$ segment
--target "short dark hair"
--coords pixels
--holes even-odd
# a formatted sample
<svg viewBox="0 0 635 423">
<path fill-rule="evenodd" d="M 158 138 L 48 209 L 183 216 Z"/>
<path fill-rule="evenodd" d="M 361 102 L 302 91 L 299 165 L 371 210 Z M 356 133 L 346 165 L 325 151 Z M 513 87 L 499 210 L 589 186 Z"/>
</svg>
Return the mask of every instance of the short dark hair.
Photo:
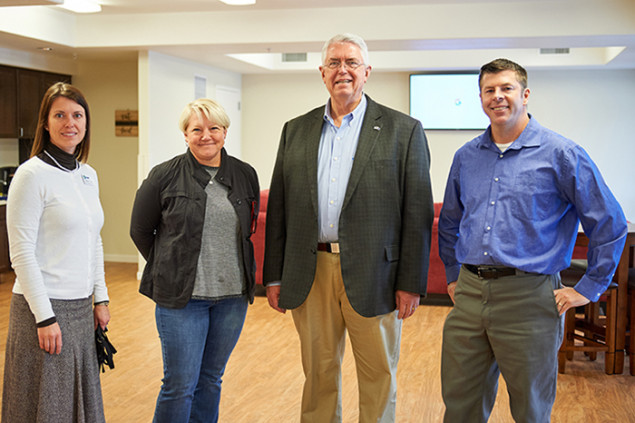
<svg viewBox="0 0 635 423">
<path fill-rule="evenodd" d="M 504 58 L 500 58 L 492 61 L 482 66 L 480 70 L 479 77 L 479 88 L 481 88 L 481 81 L 485 73 L 486 74 L 495 74 L 504 71 L 510 70 L 515 72 L 518 81 L 525 90 L 527 87 L 527 73 L 525 69 L 520 65 L 510 60 Z"/>
<path fill-rule="evenodd" d="M 90 143 L 90 111 L 86 99 L 79 89 L 69 84 L 62 82 L 58 82 L 50 86 L 44 95 L 40 107 L 35 137 L 31 151 L 31 157 L 35 156 L 41 153 L 50 142 L 50 134 L 46 127 L 48 123 L 48 117 L 53 101 L 59 97 L 65 97 L 75 102 L 84 108 L 86 120 L 86 130 L 84 138 L 77 146 L 75 152 L 75 157 L 81 162 L 85 162 L 88 158 Z"/>
</svg>

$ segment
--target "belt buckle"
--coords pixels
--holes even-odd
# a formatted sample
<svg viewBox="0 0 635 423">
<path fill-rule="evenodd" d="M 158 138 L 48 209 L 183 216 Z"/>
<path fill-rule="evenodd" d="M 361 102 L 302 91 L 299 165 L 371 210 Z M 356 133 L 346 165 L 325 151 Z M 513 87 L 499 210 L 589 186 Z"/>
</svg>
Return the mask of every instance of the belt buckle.
<svg viewBox="0 0 635 423">
<path fill-rule="evenodd" d="M 340 253 L 339 243 L 329 243 L 329 248 L 331 253 L 338 254 Z"/>
</svg>

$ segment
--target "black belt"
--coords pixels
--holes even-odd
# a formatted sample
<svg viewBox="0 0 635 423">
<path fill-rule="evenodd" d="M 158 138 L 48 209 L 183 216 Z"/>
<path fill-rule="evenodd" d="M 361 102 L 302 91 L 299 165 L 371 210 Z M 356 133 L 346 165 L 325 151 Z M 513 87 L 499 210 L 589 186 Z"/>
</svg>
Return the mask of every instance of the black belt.
<svg viewBox="0 0 635 423">
<path fill-rule="evenodd" d="M 482 279 L 497 279 L 501 277 L 517 275 L 517 271 L 515 268 L 505 267 L 476 266 L 468 264 L 462 265 L 469 271 L 477 276 Z"/>
<path fill-rule="evenodd" d="M 333 242 L 329 243 L 318 243 L 317 248 L 318 251 L 324 251 L 326 252 L 339 254 L 340 252 L 339 243 L 337 242 Z"/>
</svg>

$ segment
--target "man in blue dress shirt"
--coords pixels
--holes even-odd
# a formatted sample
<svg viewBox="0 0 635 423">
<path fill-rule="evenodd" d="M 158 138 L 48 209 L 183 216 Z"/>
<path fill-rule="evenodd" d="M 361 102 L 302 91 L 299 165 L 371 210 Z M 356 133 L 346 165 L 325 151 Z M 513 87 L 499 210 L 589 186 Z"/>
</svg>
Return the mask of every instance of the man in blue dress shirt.
<svg viewBox="0 0 635 423">
<path fill-rule="evenodd" d="M 548 422 L 556 393 L 557 353 L 563 337 L 563 314 L 570 308 L 597 301 L 612 279 L 624 245 L 627 227 L 623 212 L 587 153 L 572 141 L 540 125 L 526 110 L 530 92 L 527 86 L 527 73 L 520 65 L 505 59 L 497 59 L 483 66 L 479 78 L 482 107 L 492 123 L 487 130 L 457 151 L 450 172 L 439 222 L 439 251 L 445 265 L 449 293 L 455 304 L 444 325 L 442 360 L 442 385 L 446 422 L 483 422 L 488 420 L 496 396 L 499 373 L 506 379 L 512 415 L 516 422 Z M 569 266 L 580 221 L 589 239 L 588 270 L 574 288 L 561 286 L 559 272 Z"/>
</svg>

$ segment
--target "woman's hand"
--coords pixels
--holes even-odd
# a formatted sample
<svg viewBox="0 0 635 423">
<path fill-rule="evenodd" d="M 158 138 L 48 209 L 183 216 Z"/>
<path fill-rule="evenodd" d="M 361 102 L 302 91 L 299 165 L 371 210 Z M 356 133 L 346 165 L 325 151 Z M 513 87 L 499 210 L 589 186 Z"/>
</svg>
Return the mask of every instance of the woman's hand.
<svg viewBox="0 0 635 423">
<path fill-rule="evenodd" d="M 105 331 L 106 327 L 110 320 L 110 314 L 109 309 L 107 305 L 94 305 L 94 328 L 96 329 L 98 325 Z"/>
<path fill-rule="evenodd" d="M 60 354 L 62 346 L 62 337 L 61 330 L 57 322 L 50 325 L 43 327 L 37 329 L 38 338 L 39 342 L 39 347 L 50 354 Z"/>
</svg>

